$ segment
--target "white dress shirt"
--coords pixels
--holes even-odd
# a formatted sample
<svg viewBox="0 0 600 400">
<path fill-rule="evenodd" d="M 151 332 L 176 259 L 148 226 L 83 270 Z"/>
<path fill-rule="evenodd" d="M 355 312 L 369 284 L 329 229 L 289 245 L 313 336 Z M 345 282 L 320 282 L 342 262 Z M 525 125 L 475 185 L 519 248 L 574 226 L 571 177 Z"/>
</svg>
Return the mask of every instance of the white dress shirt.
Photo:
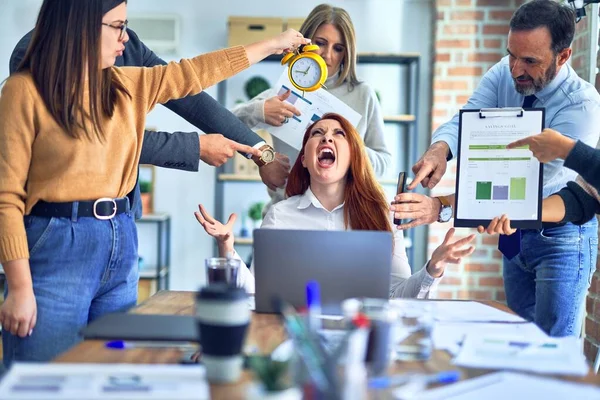
<svg viewBox="0 0 600 400">
<path fill-rule="evenodd" d="M 344 203 L 338 206 L 330 212 L 325 209 L 309 188 L 303 195 L 297 195 L 277 203 L 271 207 L 263 220 L 261 228 L 270 229 L 326 230 L 345 230 L 343 211 Z M 390 297 L 427 298 L 431 289 L 439 282 L 441 278 L 433 278 L 427 271 L 425 267 L 412 276 L 406 253 L 402 230 L 393 229 L 394 241 L 394 251 L 392 259 L 391 274 Z M 236 252 L 234 257 L 240 259 L 241 264 L 238 276 L 238 286 L 245 288 L 248 293 L 255 293 L 255 281 L 253 275 Z"/>
</svg>

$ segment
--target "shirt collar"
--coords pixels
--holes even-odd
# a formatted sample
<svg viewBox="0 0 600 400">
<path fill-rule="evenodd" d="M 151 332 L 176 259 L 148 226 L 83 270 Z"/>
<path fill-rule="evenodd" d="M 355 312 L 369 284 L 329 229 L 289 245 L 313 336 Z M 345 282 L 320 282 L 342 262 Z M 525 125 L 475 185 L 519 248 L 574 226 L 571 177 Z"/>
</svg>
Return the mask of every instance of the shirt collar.
<svg viewBox="0 0 600 400">
<path fill-rule="evenodd" d="M 297 206 L 298 209 L 306 209 L 311 205 L 318 209 L 322 209 L 327 211 L 320 202 L 309 187 L 303 195 L 301 195 L 300 199 Z M 331 212 L 333 212 L 344 207 L 344 202 L 333 209 Z"/>
<path fill-rule="evenodd" d="M 569 77 L 570 73 L 568 64 L 564 64 L 559 71 L 555 78 L 551 81 L 550 81 L 546 87 L 537 93 L 535 93 L 536 98 L 543 104 L 551 97 L 554 93 L 565 81 Z"/>
</svg>

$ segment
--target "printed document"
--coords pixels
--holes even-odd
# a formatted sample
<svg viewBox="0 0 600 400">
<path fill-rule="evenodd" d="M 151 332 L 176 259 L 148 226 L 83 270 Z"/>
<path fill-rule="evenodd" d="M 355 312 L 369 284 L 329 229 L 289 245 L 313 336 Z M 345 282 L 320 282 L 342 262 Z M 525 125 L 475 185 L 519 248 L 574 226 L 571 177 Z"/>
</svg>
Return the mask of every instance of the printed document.
<svg viewBox="0 0 600 400">
<path fill-rule="evenodd" d="M 324 113 L 334 112 L 341 115 L 345 118 L 356 128 L 362 117 L 359 113 L 330 93 L 326 89 L 321 89 L 311 92 L 302 92 L 295 88 L 290 82 L 286 68 L 275 86 L 275 94 L 281 95 L 291 89 L 291 94 L 285 101 L 290 103 L 301 112 L 301 116 L 294 116 L 281 126 L 277 127 L 264 123 L 257 124 L 253 129 L 263 129 L 298 150 L 302 148 L 302 141 L 306 128 L 315 121 L 321 118 Z"/>
<path fill-rule="evenodd" d="M 478 225 L 486 225 L 495 217 L 507 214 L 514 228 L 536 228 L 541 226 L 542 166 L 526 146 L 509 150 L 506 145 L 517 140 L 539 133 L 543 130 L 544 109 L 523 110 L 513 109 L 464 110 L 460 111 L 460 125 L 455 218 L 455 227 L 474 227 Z"/>
</svg>

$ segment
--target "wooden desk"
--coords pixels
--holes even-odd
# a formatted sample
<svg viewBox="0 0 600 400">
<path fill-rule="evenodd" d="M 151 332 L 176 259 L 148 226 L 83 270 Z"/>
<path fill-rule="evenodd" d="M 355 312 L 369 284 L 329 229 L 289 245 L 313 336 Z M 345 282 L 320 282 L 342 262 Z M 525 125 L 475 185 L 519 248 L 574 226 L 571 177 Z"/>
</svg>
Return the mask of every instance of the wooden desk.
<svg viewBox="0 0 600 400">
<path fill-rule="evenodd" d="M 136 349 L 116 351 L 104 348 L 104 341 L 87 340 L 57 358 L 55 362 L 76 363 L 92 362 L 97 363 L 178 363 L 182 353 L 178 350 L 160 349 Z M 253 314 L 246 341 L 247 345 L 256 346 L 262 353 L 269 353 L 286 338 L 283 327 L 275 315 L 261 314 Z M 190 315 L 194 313 L 194 292 L 161 291 L 131 311 L 137 313 Z M 451 357 L 446 351 L 436 350 L 428 362 L 410 362 L 394 363 L 390 368 L 390 373 L 398 373 L 409 370 L 414 371 L 421 371 L 429 373 L 457 368 L 450 363 Z M 249 371 L 244 371 L 241 381 L 233 385 L 211 385 L 211 399 L 231 399 L 244 398 L 245 384 L 252 380 Z M 568 377 L 563 379 L 600 385 L 600 376 L 596 376 L 590 371 L 587 376 L 580 378 Z M 493 371 L 480 369 L 460 368 L 463 378 L 475 377 Z M 500 303 L 491 301 L 481 301 L 483 303 L 504 311 L 510 311 L 506 306 Z"/>
</svg>

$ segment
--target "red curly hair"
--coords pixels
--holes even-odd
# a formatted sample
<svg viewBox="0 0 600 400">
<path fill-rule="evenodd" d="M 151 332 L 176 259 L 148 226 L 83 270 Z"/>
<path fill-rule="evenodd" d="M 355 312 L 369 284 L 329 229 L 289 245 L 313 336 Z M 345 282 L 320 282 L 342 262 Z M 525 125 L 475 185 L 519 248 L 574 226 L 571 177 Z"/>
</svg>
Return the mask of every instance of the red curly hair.
<svg viewBox="0 0 600 400">
<path fill-rule="evenodd" d="M 332 113 L 327 113 L 319 120 L 314 122 L 307 128 L 304 136 L 300 153 L 290 172 L 285 194 L 289 197 L 304 194 L 310 185 L 310 175 L 308 169 L 303 166 L 301 161 L 304 154 L 306 144 L 314 127 L 320 120 L 329 119 L 338 121 L 346 135 L 350 149 L 350 166 L 346 176 L 346 182 L 344 198 L 344 227 L 354 230 L 392 231 L 391 225 L 388 214 L 389 207 L 383 190 L 376 179 L 371 165 L 368 159 L 363 141 L 356 130 L 348 120 L 338 114 Z"/>
</svg>

